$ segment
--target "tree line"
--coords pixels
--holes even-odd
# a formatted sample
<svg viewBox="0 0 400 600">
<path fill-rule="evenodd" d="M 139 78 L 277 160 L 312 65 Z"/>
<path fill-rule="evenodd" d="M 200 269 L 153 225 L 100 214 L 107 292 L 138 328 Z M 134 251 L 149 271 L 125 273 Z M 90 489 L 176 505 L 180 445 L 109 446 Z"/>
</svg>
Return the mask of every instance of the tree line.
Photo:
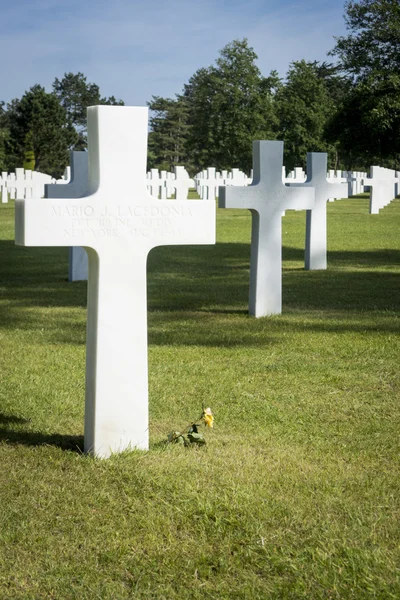
<svg viewBox="0 0 400 600">
<path fill-rule="evenodd" d="M 235 40 L 223 48 L 214 65 L 198 70 L 175 98 L 153 97 L 149 105 L 152 110 L 149 160 L 151 166 L 169 170 L 175 164 L 185 164 L 192 173 L 211 165 L 221 169 L 236 167 L 249 171 L 252 163 L 252 139 L 279 139 L 285 142 L 285 165 L 291 169 L 295 166 L 305 166 L 307 151 L 328 152 L 330 168 L 364 170 L 366 166 L 375 163 L 392 168 L 400 168 L 400 0 L 361 0 L 345 3 L 345 18 L 348 35 L 336 39 L 336 44 L 329 54 L 337 59 L 336 63 L 300 60 L 292 62 L 284 80 L 274 70 L 265 78 L 256 65 L 257 56 L 246 40 Z"/>
<path fill-rule="evenodd" d="M 265 77 L 256 64 L 257 55 L 246 39 L 233 41 L 224 47 L 213 65 L 198 69 L 173 99 L 154 96 L 148 104 L 151 110 L 148 161 L 148 166 L 171 171 L 176 164 L 185 165 L 191 174 L 209 166 L 224 169 L 238 167 L 249 172 L 252 161 L 252 141 L 258 139 L 279 139 L 285 141 L 285 165 L 289 168 L 305 165 L 307 150 L 328 152 L 330 168 L 362 170 L 374 163 L 400 170 L 400 0 L 359 0 L 345 3 L 346 36 L 338 37 L 330 53 L 337 63 L 299 60 L 291 63 L 285 78 L 281 79 L 275 70 Z M 95 104 L 124 104 L 120 99 L 101 97 L 99 87 L 88 82 L 82 73 L 67 73 L 62 80 L 55 79 L 51 94 L 38 84 L 8 105 L 0 104 L 0 169 L 9 170 L 22 164 L 27 168 L 35 168 L 59 176 L 68 162 L 68 149 L 86 149 L 86 107 Z"/>
<path fill-rule="evenodd" d="M 88 106 L 100 104 L 115 105 L 124 105 L 123 101 L 117 100 L 114 96 L 101 98 L 99 86 L 88 82 L 86 77 L 81 73 L 66 73 L 62 79 L 55 79 L 52 86 L 52 92 L 48 93 L 41 85 L 36 84 L 19 99 L 14 99 L 6 107 L 4 102 L 0 102 L 0 170 L 9 171 L 22 166 L 26 169 L 38 170 L 59 177 L 69 163 L 69 150 L 85 150 L 87 146 L 86 117 L 86 110 Z"/>
</svg>

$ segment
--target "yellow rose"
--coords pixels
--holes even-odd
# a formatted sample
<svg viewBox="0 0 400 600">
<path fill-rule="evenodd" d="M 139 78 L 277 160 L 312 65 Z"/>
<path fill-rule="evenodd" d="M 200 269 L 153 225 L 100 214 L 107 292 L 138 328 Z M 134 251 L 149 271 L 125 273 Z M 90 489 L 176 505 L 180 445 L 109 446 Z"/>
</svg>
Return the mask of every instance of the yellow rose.
<svg viewBox="0 0 400 600">
<path fill-rule="evenodd" d="M 213 416 L 210 408 L 206 408 L 203 412 L 203 417 L 202 417 L 206 425 L 207 426 L 211 428 L 213 427 L 213 422 L 214 418 Z"/>
</svg>

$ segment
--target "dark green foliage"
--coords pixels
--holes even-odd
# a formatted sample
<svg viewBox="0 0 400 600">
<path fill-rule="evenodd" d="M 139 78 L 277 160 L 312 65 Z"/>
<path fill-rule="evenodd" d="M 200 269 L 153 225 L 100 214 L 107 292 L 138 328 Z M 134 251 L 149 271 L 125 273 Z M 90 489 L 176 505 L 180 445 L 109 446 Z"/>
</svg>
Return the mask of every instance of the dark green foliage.
<svg viewBox="0 0 400 600">
<path fill-rule="evenodd" d="M 55 79 L 53 85 L 53 92 L 66 111 L 68 124 L 75 130 L 75 137 L 70 149 L 81 150 L 86 149 L 87 145 L 87 116 L 86 118 L 87 107 L 101 104 L 104 105 L 122 105 L 125 103 L 121 100 L 117 100 L 114 96 L 107 98 L 102 98 L 100 94 L 100 89 L 97 84 L 89 83 L 83 73 L 79 72 L 77 74 L 69 73 L 65 73 L 63 79 Z"/>
<path fill-rule="evenodd" d="M 188 152 L 196 170 L 212 165 L 220 169 L 239 167 L 250 172 L 252 161 L 252 141 L 258 139 L 274 139 L 276 120 L 274 115 L 272 89 L 277 84 L 275 72 L 271 78 L 263 78 L 255 62 L 258 57 L 245 39 L 231 42 L 222 49 L 215 66 L 198 70 L 184 87 L 184 93 L 188 103 L 188 122 L 190 127 L 188 138 Z"/>
<path fill-rule="evenodd" d="M 184 87 L 183 93 L 174 100 L 155 96 L 148 105 L 153 112 L 149 145 L 149 165 L 170 170 L 177 164 L 184 164 L 192 174 L 203 168 L 213 165 L 219 169 L 238 167 L 250 172 L 252 163 L 252 141 L 258 139 L 275 139 L 277 124 L 274 108 L 274 94 L 281 84 L 279 77 L 274 70 L 268 78 L 262 76 L 255 62 L 257 56 L 246 40 L 235 40 L 222 49 L 215 65 L 197 70 Z"/>
<path fill-rule="evenodd" d="M 186 145 L 188 125 L 187 124 L 187 104 L 184 97 L 179 96 L 175 99 L 163 98 L 154 95 L 148 105 L 152 113 L 150 119 L 150 123 L 151 131 L 149 135 L 149 145 L 148 168 L 158 168 L 163 170 L 172 171 L 174 166 L 180 165 L 186 161 Z"/>
<path fill-rule="evenodd" d="M 25 160 L 26 142 L 28 136 L 30 140 L 30 150 L 34 152 L 35 162 L 35 169 L 57 176 L 61 175 L 69 160 L 68 150 L 74 138 L 74 131 L 68 123 L 65 110 L 54 95 L 47 93 L 43 87 L 35 84 L 20 100 L 15 99 L 8 106 L 6 121 L 9 133 L 6 143 L 7 168 L 11 169 L 21 166 Z"/>
<path fill-rule="evenodd" d="M 332 167 L 336 166 L 334 147 L 326 142 L 324 135 L 326 123 L 330 114 L 334 108 L 334 101 L 329 93 L 329 89 L 326 83 L 322 67 L 317 63 L 311 63 L 303 60 L 291 63 L 285 85 L 280 88 L 276 95 L 276 107 L 279 120 L 279 132 L 278 137 L 285 142 L 285 166 L 290 169 L 296 166 L 306 166 L 306 152 L 329 152 Z"/>
<path fill-rule="evenodd" d="M 355 160 L 360 161 L 360 157 L 390 167 L 398 167 L 400 163 L 400 11 L 399 0 L 360 0 L 347 3 L 345 17 L 349 34 L 337 39 L 335 48 L 330 53 L 339 57 L 341 69 L 353 78 L 354 85 L 331 120 L 330 129 L 330 137 L 339 141 L 342 152 L 346 155 L 349 166 L 353 165 Z"/>
<path fill-rule="evenodd" d="M 25 148 L 24 157 L 23 168 L 29 170 L 35 170 L 35 158 L 33 142 L 33 136 L 30 130 L 25 137 Z"/>
<path fill-rule="evenodd" d="M 0 170 L 12 170 L 21 166 L 46 172 L 57 177 L 61 175 L 69 161 L 69 149 L 86 149 L 86 110 L 88 106 L 101 104 L 120 105 L 124 103 L 114 97 L 102 98 L 98 86 L 87 82 L 82 72 L 77 74 L 67 73 L 62 80 L 55 79 L 53 86 L 53 93 L 47 93 L 41 85 L 35 85 L 19 99 L 13 99 L 4 109 L 4 102 L 0 102 Z"/>
<path fill-rule="evenodd" d="M 338 56 L 343 69 L 358 78 L 368 78 L 369 75 L 386 72 L 388 74 L 399 71 L 400 65 L 400 4 L 398 0 L 359 0 L 355 2 L 346 2 L 345 7 L 346 11 L 345 19 L 349 35 L 337 38 L 336 45 L 331 53 Z"/>
<path fill-rule="evenodd" d="M 346 168 L 357 168 L 364 164 L 378 164 L 392 168 L 399 168 L 400 159 L 400 75 L 393 74 L 387 78 L 373 81 L 372 76 L 362 80 L 355 85 L 344 100 L 339 110 L 333 115 L 328 128 L 328 134 L 332 140 L 338 140 L 345 163 Z"/>
<path fill-rule="evenodd" d="M 188 119 L 190 126 L 190 131 L 187 144 L 190 160 L 193 166 L 193 171 L 197 171 L 207 165 L 210 152 L 214 144 L 214 133 L 210 124 L 210 117 L 214 92 L 215 82 L 212 74 L 210 68 L 200 68 L 191 78 L 188 84 L 184 86 L 184 95 L 187 100 L 188 107 Z"/>
<path fill-rule="evenodd" d="M 7 167 L 6 154 L 6 142 L 8 138 L 9 133 L 7 125 L 6 112 L 4 108 L 5 103 L 2 101 L 0 101 L 0 171 L 4 171 Z"/>
</svg>

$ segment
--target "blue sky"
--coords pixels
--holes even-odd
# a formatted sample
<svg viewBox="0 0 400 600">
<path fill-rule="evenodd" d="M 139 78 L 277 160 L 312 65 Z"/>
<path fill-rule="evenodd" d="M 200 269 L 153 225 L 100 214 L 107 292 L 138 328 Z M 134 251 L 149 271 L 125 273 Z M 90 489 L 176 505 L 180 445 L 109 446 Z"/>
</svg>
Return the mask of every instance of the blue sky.
<svg viewBox="0 0 400 600">
<path fill-rule="evenodd" d="M 129 105 L 143 105 L 154 95 L 173 97 L 182 90 L 183 85 L 198 68 L 208 66 L 214 62 L 221 48 L 234 39 L 246 37 L 259 57 L 258 65 L 265 76 L 274 68 L 283 76 L 292 60 L 332 60 L 325 55 L 334 45 L 334 37 L 345 34 L 344 11 L 344 0 L 150 0 L 146 2 L 133 0 L 0 0 L 0 54 L 4 68 L 0 94 L 0 99 L 7 101 L 20 96 L 35 83 L 41 83 L 49 92 L 55 77 L 61 78 L 65 72 L 83 72 L 89 81 L 99 85 L 102 95 L 121 98 Z"/>
</svg>

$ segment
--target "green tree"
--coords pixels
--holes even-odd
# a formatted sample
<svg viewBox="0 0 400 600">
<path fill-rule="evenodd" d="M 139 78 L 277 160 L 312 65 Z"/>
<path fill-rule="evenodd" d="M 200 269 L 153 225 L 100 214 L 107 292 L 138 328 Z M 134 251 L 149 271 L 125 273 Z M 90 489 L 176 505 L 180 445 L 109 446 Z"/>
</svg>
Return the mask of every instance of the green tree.
<svg viewBox="0 0 400 600">
<path fill-rule="evenodd" d="M 337 112 L 333 114 L 327 128 L 328 137 L 338 143 L 344 166 L 348 169 L 357 169 L 362 170 L 367 164 L 378 164 L 392 168 L 399 168 L 400 162 L 400 78 L 396 73 L 382 80 L 374 80 L 371 76 L 364 78 L 354 85 L 341 104 Z"/>
<path fill-rule="evenodd" d="M 104 105 L 124 105 L 123 100 L 118 100 L 113 96 L 106 98 L 101 97 L 98 84 L 89 83 L 83 73 L 79 72 L 77 74 L 69 73 L 64 73 L 64 77 L 60 80 L 56 78 L 53 84 L 53 92 L 56 97 L 66 112 L 68 124 L 75 130 L 76 135 L 71 145 L 70 149 L 83 150 L 87 147 L 87 107 L 101 104 Z"/>
<path fill-rule="evenodd" d="M 165 98 L 154 96 L 148 104 L 151 111 L 150 123 L 149 146 L 149 153 L 148 168 L 158 168 L 163 170 L 172 171 L 174 166 L 182 164 L 186 164 L 186 144 L 188 127 L 187 122 L 187 104 L 184 97 L 179 96 L 175 99 Z"/>
<path fill-rule="evenodd" d="M 338 37 L 334 48 L 330 54 L 338 56 L 342 69 L 358 78 L 366 78 L 373 74 L 381 73 L 392 74 L 400 69 L 400 5 L 399 0 L 359 0 L 345 3 L 345 22 L 349 32 L 347 36 Z"/>
<path fill-rule="evenodd" d="M 296 166 L 306 166 L 306 152 L 328 152 L 331 166 L 336 166 L 336 155 L 334 146 L 325 140 L 325 129 L 329 116 L 335 105 L 333 99 L 329 93 L 325 80 L 326 76 L 318 63 L 312 63 L 303 60 L 291 63 L 285 83 L 276 93 L 276 108 L 279 120 L 279 130 L 278 137 L 285 142 L 285 166 L 290 169 Z"/>
<path fill-rule="evenodd" d="M 4 109 L 5 103 L 2 101 L 0 101 L 0 172 L 8 169 L 7 160 L 7 143 L 9 136 L 8 126 L 7 121 L 7 114 L 5 108 Z"/>
<path fill-rule="evenodd" d="M 187 102 L 188 118 L 187 123 L 189 127 L 187 135 L 187 153 L 190 158 L 189 171 L 194 172 L 212 164 L 212 150 L 214 143 L 214 132 L 212 127 L 211 114 L 216 83 L 214 81 L 215 78 L 211 68 L 201 68 L 191 77 L 188 83 L 184 87 L 184 96 Z"/>
<path fill-rule="evenodd" d="M 74 132 L 68 123 L 65 110 L 59 103 L 56 97 L 52 94 L 46 93 L 45 89 L 39 85 L 35 85 L 19 99 L 14 100 L 7 106 L 7 122 L 9 133 L 6 149 L 9 170 L 23 165 L 28 140 L 30 150 L 34 152 L 35 162 L 34 169 L 57 176 L 61 175 L 69 160 L 68 150 L 74 138 Z"/>
<path fill-rule="evenodd" d="M 23 168 L 27 170 L 35 170 L 35 157 L 33 139 L 32 131 L 28 131 L 25 137 L 24 159 L 23 164 Z"/>
<path fill-rule="evenodd" d="M 223 48 L 214 66 L 198 70 L 184 87 L 184 94 L 188 104 L 188 135 L 187 148 L 195 170 L 209 166 L 214 166 L 220 169 L 238 167 L 250 171 L 252 163 L 252 141 L 258 139 L 274 139 L 277 123 L 274 110 L 273 88 L 279 84 L 274 72 L 270 78 L 263 78 L 256 64 L 257 55 L 245 40 L 235 40 Z"/>
<path fill-rule="evenodd" d="M 330 122 L 330 136 L 339 138 L 341 149 L 349 156 L 349 161 L 359 160 L 362 155 L 367 160 L 390 166 L 399 166 L 400 158 L 400 4 L 398 0 L 360 0 L 356 2 L 347 2 L 345 6 L 345 19 L 349 35 L 339 37 L 331 54 L 338 56 L 341 69 L 353 78 L 353 87 L 337 113 Z"/>
</svg>

